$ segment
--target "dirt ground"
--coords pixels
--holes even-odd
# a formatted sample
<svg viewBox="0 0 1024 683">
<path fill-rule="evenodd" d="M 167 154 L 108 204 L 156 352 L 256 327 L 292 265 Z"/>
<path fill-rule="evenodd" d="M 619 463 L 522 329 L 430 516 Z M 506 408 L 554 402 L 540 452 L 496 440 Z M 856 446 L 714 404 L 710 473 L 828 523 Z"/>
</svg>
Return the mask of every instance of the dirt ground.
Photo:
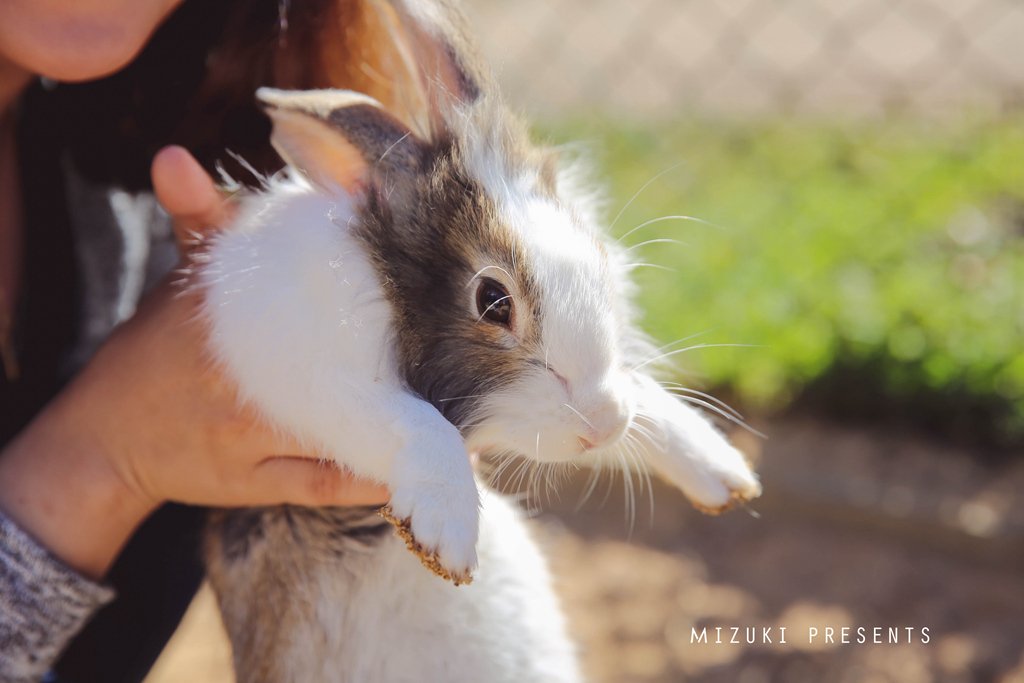
<svg viewBox="0 0 1024 683">
<path fill-rule="evenodd" d="M 655 484 L 653 518 L 644 495 L 632 531 L 626 522 L 620 481 L 576 511 L 583 480 L 571 483 L 535 521 L 538 537 L 548 551 L 588 676 L 597 683 L 696 681 L 741 683 L 796 682 L 1024 682 L 1024 505 L 1018 493 L 1024 485 L 1024 460 L 991 470 L 975 464 L 974 454 L 912 436 L 871 432 L 808 421 L 786 420 L 766 426 L 769 441 L 742 440 L 748 451 L 759 451 L 766 495 L 751 508 L 713 519 L 696 513 L 676 492 Z M 231 681 L 229 652 L 209 591 L 202 592 L 147 683 Z M 858 626 L 870 642 L 878 626 L 882 644 L 857 643 Z M 709 643 L 693 642 L 693 632 L 707 627 Z M 757 627 L 757 644 L 745 644 L 747 627 Z M 898 642 L 889 644 L 889 627 L 897 628 Z M 715 643 L 715 626 L 723 627 L 721 643 Z M 832 643 L 826 642 L 825 628 L 835 629 Z M 841 643 L 843 626 L 849 627 L 847 644 Z M 737 627 L 739 644 L 732 644 L 732 627 Z M 779 643 L 781 626 L 786 628 L 785 644 Z"/>
</svg>

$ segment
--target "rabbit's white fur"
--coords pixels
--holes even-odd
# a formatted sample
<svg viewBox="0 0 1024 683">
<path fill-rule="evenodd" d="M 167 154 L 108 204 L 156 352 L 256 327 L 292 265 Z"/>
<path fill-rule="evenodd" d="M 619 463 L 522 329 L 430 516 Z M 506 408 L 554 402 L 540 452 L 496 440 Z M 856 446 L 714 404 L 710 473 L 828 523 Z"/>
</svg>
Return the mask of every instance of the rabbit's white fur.
<svg viewBox="0 0 1024 683">
<path fill-rule="evenodd" d="M 458 581 L 477 568 L 472 585 L 458 587 L 433 577 L 370 512 L 352 524 L 347 511 L 277 509 L 225 512 L 208 535 L 208 567 L 231 635 L 240 681 L 543 681 L 571 683 L 580 677 L 542 557 L 510 506 L 475 483 L 467 451 L 594 466 L 619 461 L 652 468 L 683 490 L 699 507 L 713 511 L 760 494 L 760 484 L 743 459 L 702 415 L 667 392 L 642 371 L 654 353 L 636 330 L 622 250 L 601 234 L 592 204 L 575 195 L 576 184 L 529 141 L 524 128 L 504 106 L 457 7 L 448 0 L 376 0 L 359 5 L 376 30 L 346 31 L 344 40 L 394 46 L 370 66 L 397 79 L 392 90 L 370 78 L 365 85 L 389 101 L 389 108 L 356 91 L 259 92 L 274 122 L 273 144 L 296 171 L 243 201 L 236 224 L 212 239 L 198 274 L 213 357 L 238 384 L 240 398 L 313 451 L 391 489 L 390 511 L 436 570 Z M 511 314 L 488 321 L 479 300 L 491 286 L 511 300 Z"/>
<path fill-rule="evenodd" d="M 518 234 L 530 253 L 523 256 L 532 266 L 543 299 L 544 365 L 558 372 L 554 379 L 550 373 L 532 373 L 522 382 L 486 398 L 483 412 L 490 417 L 471 434 L 468 444 L 476 451 L 496 444 L 541 461 L 580 461 L 577 436 L 588 431 L 602 433 L 607 447 L 585 452 L 584 464 L 621 463 L 622 435 L 630 435 L 630 454 L 680 488 L 702 509 L 713 511 L 728 505 L 734 498 L 748 499 L 760 495 L 760 485 L 739 451 L 732 447 L 701 413 L 678 400 L 645 373 L 633 368 L 649 361 L 654 352 L 636 332 L 631 300 L 633 292 L 624 251 L 618 243 L 604 237 L 598 223 L 594 196 L 580 191 L 579 170 L 565 164 L 559 178 L 561 202 L 554 202 L 538 193 L 536 180 L 527 169 L 514 170 L 502 157 L 500 135 L 466 114 L 461 135 L 465 142 L 467 168 L 485 189 L 502 215 L 500 223 Z"/>
<path fill-rule="evenodd" d="M 240 681 L 348 682 L 357 683 L 416 683 L 423 681 L 453 683 L 519 683 L 526 681 L 549 683 L 575 683 L 582 678 L 544 559 L 513 506 L 492 491 L 482 491 L 480 565 L 473 584 L 457 587 L 430 574 L 393 534 L 362 548 L 353 545 L 336 554 L 319 550 L 316 538 L 306 544 L 274 540 L 261 549 L 251 550 L 244 564 L 232 568 L 230 589 L 221 591 L 222 610 L 231 615 L 228 628 L 263 629 L 273 634 L 266 650 L 236 652 L 236 668 Z M 273 614 L 252 604 L 266 587 L 259 582 L 267 553 L 280 553 L 293 550 L 301 570 L 288 587 L 288 606 Z M 232 632 L 233 641 L 245 641 Z"/>
<path fill-rule="evenodd" d="M 201 271 L 214 355 L 237 381 L 242 395 L 274 424 L 309 442 L 311 448 L 360 475 L 383 481 L 391 488 L 394 515 L 412 520 L 412 532 L 422 547 L 437 550 L 442 565 L 460 575 L 475 566 L 477 498 L 463 437 L 433 406 L 408 391 L 394 353 L 390 307 L 363 246 L 353 235 L 353 202 L 343 191 L 328 195 L 299 180 L 283 182 L 246 205 L 234 228 L 217 236 L 209 248 L 209 264 Z M 756 497 L 761 487 L 739 453 L 696 411 L 677 400 L 647 376 L 621 361 L 619 330 L 625 324 L 608 304 L 622 298 L 613 259 L 600 259 L 602 247 L 567 209 L 530 191 L 512 188 L 494 199 L 509 229 L 521 232 L 544 304 L 544 365 L 523 374 L 522 379 L 482 400 L 484 419 L 466 434 L 471 451 L 508 451 L 542 460 L 592 464 L 623 446 L 622 434 L 629 429 L 633 454 L 685 491 L 698 506 L 713 509 L 727 505 L 733 496 Z M 579 438 L 597 440 L 603 447 L 585 450 Z"/>
<path fill-rule="evenodd" d="M 465 580 L 480 562 L 473 586 L 458 588 L 431 575 L 392 537 L 362 555 L 322 561 L 307 547 L 296 599 L 316 606 L 315 619 L 303 613 L 274 654 L 281 680 L 577 681 L 574 659 L 540 554 L 509 507 L 491 494 L 482 510 L 467 451 L 515 453 L 542 461 L 595 465 L 603 461 L 632 461 L 652 468 L 681 489 L 700 507 L 712 510 L 759 495 L 761 486 L 742 458 L 701 414 L 678 400 L 640 370 L 627 300 L 628 284 L 619 254 L 587 220 L 589 212 L 562 195 L 556 201 L 531 174 L 502 156 L 499 144 L 483 135 L 462 147 L 463 163 L 496 211 L 492 226 L 516 246 L 510 268 L 530 272 L 530 291 L 520 291 L 522 281 L 465 244 L 477 274 L 466 282 L 463 315 L 482 326 L 474 306 L 477 279 L 485 274 L 504 285 L 520 311 L 507 330 L 490 328 L 490 333 L 529 361 L 512 380 L 483 395 L 463 433 L 408 387 L 397 349 L 394 294 L 388 295 L 361 229 L 360 187 L 314 187 L 297 175 L 272 182 L 266 192 L 244 200 L 234 226 L 211 239 L 199 274 L 213 357 L 237 382 L 241 399 L 255 407 L 267 422 L 304 441 L 308 448 L 360 475 L 387 483 L 393 516 L 407 521 L 417 544 L 453 577 Z M 250 593 L 239 581 L 260 566 L 253 557 L 237 562 L 224 576 L 235 584 L 220 593 L 225 612 L 244 630 Z"/>
<path fill-rule="evenodd" d="M 393 350 L 390 308 L 364 249 L 348 228 L 354 217 L 350 198 L 341 192 L 329 197 L 297 179 L 277 183 L 271 191 L 247 203 L 235 224 L 245 228 L 225 231 L 213 239 L 200 279 L 206 291 L 205 310 L 211 326 L 210 342 L 216 358 L 237 382 L 242 399 L 253 405 L 271 423 L 306 441 L 310 448 L 357 474 L 387 483 L 392 493 L 391 506 L 398 519 L 411 518 L 416 539 L 427 548 L 436 548 L 447 567 L 466 574 L 476 565 L 478 498 L 466 450 L 458 430 L 428 403 L 410 393 L 403 383 Z"/>
</svg>

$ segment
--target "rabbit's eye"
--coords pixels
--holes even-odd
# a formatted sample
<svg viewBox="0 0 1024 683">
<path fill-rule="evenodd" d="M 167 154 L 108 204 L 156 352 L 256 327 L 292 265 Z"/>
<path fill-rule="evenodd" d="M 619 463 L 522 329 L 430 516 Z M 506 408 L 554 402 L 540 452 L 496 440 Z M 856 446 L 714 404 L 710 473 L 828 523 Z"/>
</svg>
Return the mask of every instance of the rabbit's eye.
<svg viewBox="0 0 1024 683">
<path fill-rule="evenodd" d="M 476 296 L 477 310 L 481 319 L 486 319 L 491 322 L 508 327 L 510 325 L 512 310 L 512 298 L 505 288 L 495 281 L 490 279 L 484 279 L 478 287 Z"/>
</svg>

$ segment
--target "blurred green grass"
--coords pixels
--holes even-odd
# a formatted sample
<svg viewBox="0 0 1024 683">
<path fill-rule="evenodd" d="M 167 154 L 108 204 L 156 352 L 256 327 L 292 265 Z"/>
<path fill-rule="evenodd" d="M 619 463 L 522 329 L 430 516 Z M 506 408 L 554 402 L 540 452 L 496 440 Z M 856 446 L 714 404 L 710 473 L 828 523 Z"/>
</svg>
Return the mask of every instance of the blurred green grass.
<svg viewBox="0 0 1024 683">
<path fill-rule="evenodd" d="M 1024 117 L 940 123 L 909 119 L 850 124 L 805 120 L 715 121 L 693 119 L 657 125 L 629 125 L 587 117 L 544 126 L 541 131 L 554 142 L 582 140 L 594 152 L 595 173 L 608 184 L 610 221 L 640 188 L 661 172 L 622 212 L 611 231 L 619 237 L 651 218 L 683 214 L 708 222 L 666 220 L 638 229 L 623 240 L 626 245 L 666 237 L 686 244 L 653 243 L 632 250 L 638 261 L 672 268 L 672 272 L 639 267 L 645 329 L 663 343 L 695 335 L 686 345 L 732 343 L 758 346 L 696 349 L 679 355 L 677 364 L 688 381 L 731 394 L 742 404 L 762 410 L 780 410 L 812 388 L 842 377 L 840 391 L 882 404 L 893 397 L 924 406 L 932 397 L 949 406 L 984 406 L 982 428 L 1017 441 L 1024 432 Z"/>
</svg>

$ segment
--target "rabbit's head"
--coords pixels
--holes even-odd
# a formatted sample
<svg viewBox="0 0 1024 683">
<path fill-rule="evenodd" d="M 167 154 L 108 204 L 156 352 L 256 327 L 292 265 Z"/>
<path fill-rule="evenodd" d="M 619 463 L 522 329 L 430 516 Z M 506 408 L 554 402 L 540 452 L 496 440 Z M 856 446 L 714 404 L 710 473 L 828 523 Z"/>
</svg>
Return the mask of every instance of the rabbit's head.
<svg viewBox="0 0 1024 683">
<path fill-rule="evenodd" d="M 386 108 L 369 96 L 348 91 L 260 92 L 274 123 L 273 142 L 283 157 L 325 191 L 348 193 L 359 207 L 355 230 L 371 255 L 394 313 L 395 344 L 407 384 L 461 429 L 471 449 L 483 452 L 512 452 L 545 461 L 586 461 L 617 442 L 630 426 L 634 414 L 628 356 L 640 337 L 632 332 L 621 253 L 597 231 L 589 203 L 575 199 L 571 177 L 559 171 L 554 153 L 531 145 L 522 125 L 501 103 L 488 72 L 471 49 L 457 14 L 422 15 L 415 3 L 396 1 L 385 6 L 393 12 L 396 53 L 406 55 L 417 106 Z"/>
<path fill-rule="evenodd" d="M 552 154 L 527 144 L 524 131 L 499 103 L 478 97 L 471 106 L 452 107 L 445 130 L 428 140 L 416 134 L 369 97 L 347 91 L 282 92 L 260 91 L 274 121 L 274 143 L 292 165 L 327 193 L 344 193 L 354 199 L 358 216 L 349 227 L 361 239 L 372 258 L 393 311 L 395 347 L 409 388 L 431 403 L 461 429 L 471 449 L 483 452 L 512 452 L 545 461 L 580 461 L 616 443 L 631 424 L 634 411 L 625 342 L 630 324 L 618 253 L 594 228 L 587 209 L 563 192 Z"/>
</svg>

